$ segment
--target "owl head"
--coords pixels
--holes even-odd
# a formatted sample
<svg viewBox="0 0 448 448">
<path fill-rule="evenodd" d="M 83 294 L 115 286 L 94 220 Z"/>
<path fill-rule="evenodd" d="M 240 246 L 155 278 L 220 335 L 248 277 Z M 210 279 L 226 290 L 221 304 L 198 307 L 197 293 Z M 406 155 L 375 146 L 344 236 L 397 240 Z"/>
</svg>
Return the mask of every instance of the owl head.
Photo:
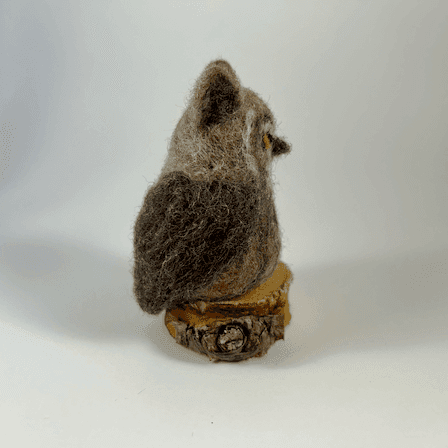
<svg viewBox="0 0 448 448">
<path fill-rule="evenodd" d="M 172 136 L 162 175 L 172 171 L 181 171 L 187 173 L 192 179 L 205 180 L 223 178 L 240 182 L 254 177 L 260 180 L 269 176 L 273 158 L 290 152 L 290 145 L 276 134 L 276 121 L 273 114 L 265 102 L 250 89 L 242 86 L 234 70 L 226 60 L 218 59 L 208 64 L 197 80 L 187 101 L 187 106 L 176 127 Z"/>
</svg>

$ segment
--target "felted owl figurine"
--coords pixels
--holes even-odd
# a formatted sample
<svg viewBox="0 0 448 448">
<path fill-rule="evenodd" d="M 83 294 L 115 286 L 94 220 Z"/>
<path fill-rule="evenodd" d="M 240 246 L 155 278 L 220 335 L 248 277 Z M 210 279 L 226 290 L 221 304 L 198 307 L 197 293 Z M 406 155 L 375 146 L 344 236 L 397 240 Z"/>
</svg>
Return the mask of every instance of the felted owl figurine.
<svg viewBox="0 0 448 448">
<path fill-rule="evenodd" d="M 173 133 L 164 165 L 157 180 L 147 191 L 134 227 L 134 295 L 143 311 L 154 314 L 199 301 L 219 301 L 233 299 L 255 288 L 271 276 L 279 261 L 281 242 L 274 202 L 271 169 L 273 158 L 290 151 L 290 145 L 276 134 L 275 118 L 265 102 L 249 88 L 242 87 L 234 70 L 226 60 L 215 60 L 208 64 L 196 82 L 189 98 L 187 106 Z"/>
</svg>

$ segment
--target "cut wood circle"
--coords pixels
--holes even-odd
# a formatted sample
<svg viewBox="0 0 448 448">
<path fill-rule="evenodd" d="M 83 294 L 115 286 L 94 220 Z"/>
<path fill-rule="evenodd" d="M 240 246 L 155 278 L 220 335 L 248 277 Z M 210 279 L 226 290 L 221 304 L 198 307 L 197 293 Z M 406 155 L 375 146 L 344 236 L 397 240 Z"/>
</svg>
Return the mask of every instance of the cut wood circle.
<svg viewBox="0 0 448 448">
<path fill-rule="evenodd" d="M 272 344 L 276 341 L 284 338 L 284 326 L 288 324 L 291 318 L 287 296 L 292 277 L 291 272 L 284 263 L 279 262 L 277 268 L 268 280 L 253 290 L 236 299 L 224 301 L 200 301 L 167 311 L 165 317 L 165 323 L 171 335 L 180 344 L 195 351 L 207 355 L 212 361 L 240 361 L 251 357 L 264 355 Z"/>
<path fill-rule="evenodd" d="M 220 348 L 222 352 L 235 352 L 241 350 L 245 344 L 247 339 L 243 327 L 239 324 L 228 324 L 220 327 L 218 332 L 217 345 Z"/>
</svg>

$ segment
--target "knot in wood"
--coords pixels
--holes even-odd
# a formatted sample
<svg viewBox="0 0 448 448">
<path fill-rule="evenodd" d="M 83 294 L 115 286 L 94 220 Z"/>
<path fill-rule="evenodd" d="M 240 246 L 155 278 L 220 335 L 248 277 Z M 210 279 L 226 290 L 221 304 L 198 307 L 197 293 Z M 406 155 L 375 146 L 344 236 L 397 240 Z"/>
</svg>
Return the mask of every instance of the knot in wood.
<svg viewBox="0 0 448 448">
<path fill-rule="evenodd" d="M 216 342 L 218 347 L 224 352 L 230 352 L 237 351 L 243 348 L 246 342 L 247 338 L 243 329 L 241 325 L 235 324 L 228 324 L 223 326 L 219 329 L 218 336 Z"/>
</svg>

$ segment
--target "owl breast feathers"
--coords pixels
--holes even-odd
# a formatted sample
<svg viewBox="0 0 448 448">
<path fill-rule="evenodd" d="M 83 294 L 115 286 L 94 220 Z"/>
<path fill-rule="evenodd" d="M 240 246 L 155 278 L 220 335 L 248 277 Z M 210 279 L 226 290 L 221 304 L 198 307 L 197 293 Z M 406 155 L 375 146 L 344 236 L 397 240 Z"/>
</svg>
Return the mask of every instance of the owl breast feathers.
<svg viewBox="0 0 448 448">
<path fill-rule="evenodd" d="M 248 88 L 242 87 L 232 67 L 224 59 L 209 63 L 196 82 L 189 99 L 188 104 L 173 133 L 164 165 L 157 181 L 148 189 L 134 226 L 134 293 L 138 303 L 144 311 L 153 314 L 199 300 L 213 301 L 235 298 L 256 287 L 266 280 L 276 268 L 281 250 L 281 242 L 273 197 L 271 169 L 273 157 L 290 152 L 290 145 L 275 135 L 276 125 L 273 115 L 261 98 Z"/>
</svg>

